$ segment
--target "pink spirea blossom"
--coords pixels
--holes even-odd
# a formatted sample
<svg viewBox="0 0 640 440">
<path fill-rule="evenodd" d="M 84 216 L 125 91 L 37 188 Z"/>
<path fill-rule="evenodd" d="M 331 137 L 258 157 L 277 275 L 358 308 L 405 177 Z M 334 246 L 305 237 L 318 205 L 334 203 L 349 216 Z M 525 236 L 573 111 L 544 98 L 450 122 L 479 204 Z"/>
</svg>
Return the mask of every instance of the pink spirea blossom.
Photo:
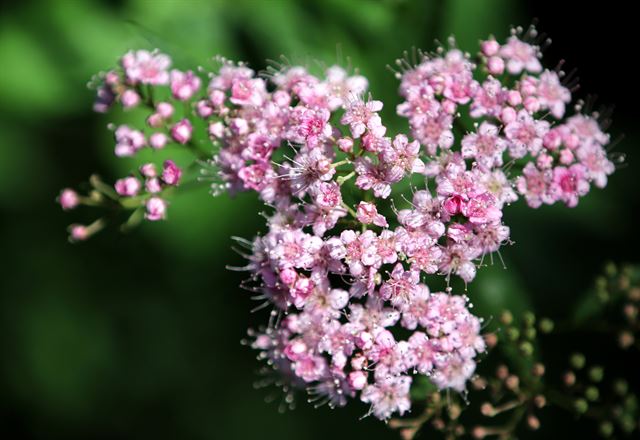
<svg viewBox="0 0 640 440">
<path fill-rule="evenodd" d="M 115 181 L 115 189 L 104 190 L 111 208 L 140 209 L 149 222 L 166 218 L 173 186 L 188 182 L 192 168 L 179 168 L 170 154 L 173 148 L 196 154 L 193 165 L 202 165 L 202 152 L 213 155 L 199 178 L 212 180 L 212 193 L 253 191 L 264 204 L 265 232 L 251 240 L 239 240 L 249 276 L 244 286 L 273 311 L 267 327 L 250 331 L 251 345 L 292 389 L 307 389 L 319 400 L 338 407 L 355 398 L 371 406 L 368 413 L 384 420 L 411 410 L 410 387 L 416 375 L 426 375 L 437 388 L 463 392 L 485 347 L 480 319 L 471 313 L 469 301 L 451 288 L 433 294 L 431 288 L 440 277 L 449 287 L 455 278 L 472 284 L 486 257 L 510 243 L 510 227 L 504 223 L 503 210 L 521 196 L 531 208 L 559 202 L 572 207 L 593 187 L 604 187 L 615 168 L 606 151 L 610 136 L 601 129 L 597 114 L 582 114 L 570 108 L 571 92 L 562 73 L 543 69 L 538 47 L 516 31 L 503 43 L 491 38 L 481 42 L 477 62 L 453 44 L 416 60 L 398 60 L 401 102 L 395 111 L 408 122 L 407 133 L 391 133 L 382 117 L 383 103 L 367 92 L 368 80 L 358 73 L 334 65 L 317 75 L 304 66 L 285 66 L 262 77 L 247 66 L 219 58 L 220 67 L 212 72 L 170 71 L 171 58 L 158 52 L 130 51 L 121 58 L 121 67 L 101 76 L 95 108 L 102 113 L 114 107 L 146 109 L 145 127 L 121 125 L 115 129 L 116 156 L 133 156 L 142 148 L 164 149 L 162 163 L 146 162 L 136 173 Z M 64 210 L 88 200 L 68 188 L 57 199 Z M 75 225 L 69 230 L 73 241 L 84 240 L 95 232 L 96 227 Z M 200 84 L 207 73 L 208 85 Z"/>
<path fill-rule="evenodd" d="M 122 196 L 129 197 L 136 196 L 139 192 L 142 186 L 139 180 L 134 177 L 131 176 L 117 180 L 114 186 L 117 193 Z"/>
<path fill-rule="evenodd" d="M 151 221 L 156 221 L 165 219 L 166 215 L 166 210 L 167 206 L 165 201 L 163 199 L 154 196 L 147 200 L 146 205 L 146 209 L 145 218 Z"/>
<path fill-rule="evenodd" d="M 169 79 L 169 74 L 168 69 L 171 64 L 171 59 L 167 55 L 156 52 L 151 52 L 144 50 L 130 51 L 122 57 L 121 64 L 125 71 L 125 76 L 128 83 L 135 84 L 163 85 L 168 83 Z"/>
<path fill-rule="evenodd" d="M 79 205 L 80 201 L 78 193 L 70 188 L 66 188 L 61 191 L 58 198 L 58 202 L 63 210 L 69 210 L 73 209 Z"/>
</svg>

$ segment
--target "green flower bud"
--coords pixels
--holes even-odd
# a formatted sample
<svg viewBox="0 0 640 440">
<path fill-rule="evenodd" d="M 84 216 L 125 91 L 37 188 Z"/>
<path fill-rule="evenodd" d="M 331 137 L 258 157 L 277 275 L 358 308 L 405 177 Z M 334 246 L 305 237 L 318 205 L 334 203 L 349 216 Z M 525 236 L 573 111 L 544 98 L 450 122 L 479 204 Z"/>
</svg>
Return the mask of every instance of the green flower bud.
<svg viewBox="0 0 640 440">
<path fill-rule="evenodd" d="M 528 311 L 523 314 L 523 320 L 526 326 L 532 326 L 534 325 L 536 320 L 535 316 L 532 312 Z"/>
<path fill-rule="evenodd" d="M 532 327 L 525 329 L 525 337 L 530 340 L 536 339 L 535 338 L 537 334 L 536 329 Z"/>
<path fill-rule="evenodd" d="M 599 396 L 599 392 L 597 388 L 594 386 L 590 386 L 586 389 L 585 394 L 585 396 L 588 400 L 593 402 L 598 400 Z"/>
<path fill-rule="evenodd" d="M 571 355 L 570 359 L 570 363 L 574 369 L 582 369 L 584 366 L 586 362 L 585 356 L 583 354 L 579 353 L 575 353 Z"/>
<path fill-rule="evenodd" d="M 500 316 L 500 322 L 505 325 L 510 325 L 513 321 L 513 316 L 510 311 L 504 310 Z"/>
<path fill-rule="evenodd" d="M 554 327 L 554 322 L 551 320 L 547 318 L 543 318 L 539 323 L 539 328 L 542 333 L 547 334 L 553 331 Z"/>
<path fill-rule="evenodd" d="M 599 366 L 593 366 L 589 371 L 589 377 L 592 381 L 597 383 L 602 381 L 604 373 L 604 371 L 603 367 Z"/>
<path fill-rule="evenodd" d="M 532 355 L 534 350 L 533 346 L 530 342 L 526 341 L 525 341 L 520 344 L 519 348 L 522 354 L 526 356 L 530 356 Z"/>
<path fill-rule="evenodd" d="M 614 428 L 613 424 L 610 422 L 606 421 L 601 423 L 599 428 L 600 432 L 603 437 L 609 437 L 613 434 Z"/>
<path fill-rule="evenodd" d="M 588 410 L 588 404 L 586 400 L 581 398 L 579 398 L 574 401 L 574 410 L 580 414 L 585 414 Z"/>
<path fill-rule="evenodd" d="M 628 384 L 625 380 L 621 379 L 619 379 L 614 382 L 614 392 L 620 396 L 624 396 L 627 394 L 628 390 Z"/>
</svg>

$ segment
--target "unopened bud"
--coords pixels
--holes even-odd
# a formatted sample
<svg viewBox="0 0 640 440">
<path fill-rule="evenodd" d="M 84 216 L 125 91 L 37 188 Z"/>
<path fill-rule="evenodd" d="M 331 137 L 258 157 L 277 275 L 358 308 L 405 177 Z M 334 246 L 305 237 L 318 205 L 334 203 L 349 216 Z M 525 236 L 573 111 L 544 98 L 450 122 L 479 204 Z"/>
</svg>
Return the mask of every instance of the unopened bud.
<svg viewBox="0 0 640 440">
<path fill-rule="evenodd" d="M 540 426 L 540 422 L 538 418 L 532 414 L 527 417 L 527 423 L 528 427 L 532 430 L 538 430 Z"/>
<path fill-rule="evenodd" d="M 603 380 L 604 370 L 601 366 L 593 366 L 589 371 L 589 377 L 592 381 L 597 383 Z"/>
<path fill-rule="evenodd" d="M 566 386 L 570 387 L 574 385 L 576 381 L 576 377 L 574 373 L 570 371 L 566 373 L 565 373 L 563 377 L 563 381 Z"/>
<path fill-rule="evenodd" d="M 594 386 L 590 386 L 586 389 L 585 394 L 585 396 L 588 400 L 592 402 L 596 401 L 599 397 L 599 393 L 598 389 Z"/>
<path fill-rule="evenodd" d="M 489 333 L 484 336 L 484 337 L 487 347 L 492 348 L 496 346 L 498 341 L 497 335 L 494 333 Z"/>
<path fill-rule="evenodd" d="M 626 304 L 623 309 L 624 313 L 628 320 L 633 321 L 637 318 L 638 312 L 638 308 L 631 304 Z"/>
<path fill-rule="evenodd" d="M 534 397 L 533 401 L 536 407 L 538 408 L 542 408 L 546 406 L 546 398 L 542 395 L 538 395 Z"/>
<path fill-rule="evenodd" d="M 614 428 L 613 424 L 609 421 L 605 421 L 600 424 L 599 428 L 600 434 L 604 437 L 609 437 L 613 434 Z"/>
<path fill-rule="evenodd" d="M 628 391 L 628 384 L 625 380 L 621 379 L 619 379 L 614 382 L 614 389 L 615 393 L 622 397 L 626 395 Z"/>
<path fill-rule="evenodd" d="M 505 380 L 508 376 L 509 375 L 509 371 L 507 367 L 505 365 L 501 365 L 497 368 L 496 373 L 496 377 L 501 380 Z"/>
<path fill-rule="evenodd" d="M 539 377 L 543 376 L 545 372 L 545 368 L 543 364 L 541 363 L 535 363 L 532 369 L 532 374 L 537 377 Z"/>
<path fill-rule="evenodd" d="M 487 417 L 491 417 L 495 414 L 495 410 L 492 404 L 488 402 L 486 402 L 481 405 L 480 410 L 481 414 Z"/>
<path fill-rule="evenodd" d="M 522 354 L 526 356 L 530 356 L 532 355 L 534 350 L 533 345 L 529 342 L 525 341 L 520 344 L 519 348 Z"/>
<path fill-rule="evenodd" d="M 574 353 L 570 358 L 570 364 L 571 364 L 573 368 L 578 369 L 578 370 L 583 368 L 586 362 L 586 359 L 584 355 L 580 353 Z"/>
<path fill-rule="evenodd" d="M 518 376 L 514 375 L 511 375 L 507 378 L 506 383 L 506 387 L 513 391 L 517 389 L 519 385 L 519 380 Z"/>
<path fill-rule="evenodd" d="M 635 340 L 633 334 L 628 331 L 621 331 L 618 337 L 618 341 L 620 348 L 625 349 L 629 348 L 630 347 L 634 344 Z"/>
<path fill-rule="evenodd" d="M 553 321 L 547 318 L 543 318 L 539 323 L 539 328 L 542 333 L 547 334 L 553 331 L 554 327 L 554 325 Z"/>
<path fill-rule="evenodd" d="M 451 420 L 455 420 L 459 417 L 461 413 L 461 409 L 459 405 L 455 404 L 450 404 L 449 407 L 449 416 Z"/>
<path fill-rule="evenodd" d="M 532 326 L 534 325 L 536 320 L 535 316 L 532 312 L 528 311 L 523 314 L 523 320 L 526 326 Z"/>
<path fill-rule="evenodd" d="M 481 426 L 476 426 L 472 431 L 472 436 L 477 439 L 482 439 L 487 436 L 487 432 L 485 428 Z"/>
<path fill-rule="evenodd" d="M 513 321 L 513 315 L 508 311 L 503 311 L 501 315 L 500 316 L 500 322 L 505 325 L 510 325 Z"/>
<path fill-rule="evenodd" d="M 583 414 L 587 412 L 589 407 L 587 402 L 585 399 L 579 398 L 574 401 L 574 410 L 580 414 Z"/>
</svg>

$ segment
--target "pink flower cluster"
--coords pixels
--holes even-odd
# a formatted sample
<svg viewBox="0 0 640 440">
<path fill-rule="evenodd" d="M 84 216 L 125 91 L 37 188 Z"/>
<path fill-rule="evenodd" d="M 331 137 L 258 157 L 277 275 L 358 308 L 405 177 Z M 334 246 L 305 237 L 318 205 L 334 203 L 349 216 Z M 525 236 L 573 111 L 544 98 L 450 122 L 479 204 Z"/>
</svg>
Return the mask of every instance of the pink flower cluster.
<svg viewBox="0 0 640 440">
<path fill-rule="evenodd" d="M 422 58 L 416 66 L 406 63 L 399 74 L 401 102 L 396 113 L 408 119 L 412 138 L 404 134 L 390 135 L 380 115 L 384 104 L 367 94 L 367 79 L 334 65 L 318 76 L 301 66 L 287 66 L 262 77 L 246 66 L 222 60 L 219 70 L 210 74 L 206 91 L 194 72 L 169 71 L 170 58 L 156 52 L 131 52 L 122 57 L 122 69 L 105 75 L 95 108 L 102 112 L 115 101 L 127 108 L 145 104 L 151 110 L 145 130 L 121 126 L 115 130 L 117 156 L 131 156 L 143 148 L 161 149 L 170 143 L 197 151 L 195 126 L 206 125 L 209 146 L 217 148 L 211 163 L 215 169 L 214 192 L 255 191 L 269 209 L 266 233 L 246 243 L 250 279 L 245 285 L 274 310 L 269 325 L 259 332 L 251 331 L 253 348 L 292 384 L 310 390 L 331 405 L 342 405 L 354 397 L 370 405 L 370 413 L 381 419 L 410 411 L 410 385 L 415 374 L 427 375 L 437 388 L 463 391 L 474 372 L 478 355 L 485 350 L 480 320 L 470 313 L 467 297 L 452 294 L 452 275 L 470 284 L 484 259 L 509 242 L 509 227 L 502 222 L 503 208 L 523 195 L 530 207 L 561 201 L 573 207 L 593 184 L 603 187 L 614 168 L 604 149 L 610 139 L 600 128 L 595 115 L 576 114 L 563 119 L 572 94 L 562 83 L 562 73 L 543 70 L 538 48 L 513 34 L 504 45 L 492 39 L 482 42 L 477 63 L 455 47 Z M 147 220 L 164 219 L 167 204 L 161 196 L 164 187 L 178 185 L 182 172 L 170 159 L 159 174 L 151 163 L 139 168 L 143 180 L 131 175 L 115 183 L 117 195 L 145 203 Z M 71 190 L 64 190 L 59 199 L 64 209 L 71 209 L 84 200 Z M 440 277 L 446 282 L 445 292 L 431 293 L 428 286 Z M 179 116 L 175 101 L 186 101 L 188 110 Z M 476 122 L 469 131 L 464 128 L 465 114 Z"/>
</svg>

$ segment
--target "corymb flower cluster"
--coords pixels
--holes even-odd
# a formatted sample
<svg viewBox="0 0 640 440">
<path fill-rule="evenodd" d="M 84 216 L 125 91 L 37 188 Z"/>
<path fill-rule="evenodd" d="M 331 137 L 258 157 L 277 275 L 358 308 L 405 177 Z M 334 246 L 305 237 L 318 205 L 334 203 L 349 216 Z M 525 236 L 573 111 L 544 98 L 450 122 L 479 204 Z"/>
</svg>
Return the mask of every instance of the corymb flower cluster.
<svg viewBox="0 0 640 440">
<path fill-rule="evenodd" d="M 482 262 L 509 242 L 510 228 L 502 222 L 503 209 L 522 196 L 530 207 L 561 202 L 573 208 L 593 185 L 603 187 L 615 167 L 605 151 L 610 137 L 602 131 L 598 114 L 583 114 L 579 105 L 567 116 L 572 94 L 562 72 L 543 69 L 539 47 L 515 31 L 503 45 L 492 38 L 482 42 L 477 56 L 464 53 L 453 44 L 432 54 L 420 54 L 417 61 L 398 60 L 396 76 L 400 80 L 398 114 L 408 120 L 409 133 L 392 135 L 380 115 L 384 105 L 369 94 L 365 77 L 334 65 L 318 76 L 303 66 L 281 66 L 261 76 L 246 66 L 218 58 L 219 68 L 204 80 L 202 72 L 172 70 L 169 56 L 142 50 L 124 54 L 118 68 L 101 76 L 95 109 L 103 113 L 116 103 L 127 109 L 147 109 L 145 127 L 114 126 L 116 156 L 134 156 L 142 149 L 184 148 L 194 153 L 194 164 L 207 157 L 215 172 L 214 192 L 255 191 L 267 207 L 266 232 L 249 241 L 239 240 L 246 248 L 250 278 L 243 284 L 273 310 L 267 326 L 250 332 L 250 344 L 288 385 L 309 390 L 316 398 L 338 407 L 355 398 L 370 405 L 369 413 L 381 419 L 410 411 L 412 378 L 425 374 L 437 388 L 464 391 L 485 348 L 481 320 L 470 312 L 469 300 L 453 288 L 455 277 L 471 284 Z M 99 182 L 87 197 L 65 188 L 58 200 L 65 210 L 80 204 L 100 205 L 104 200 L 128 210 L 141 210 L 150 222 L 166 218 L 168 190 L 182 182 L 182 170 L 170 159 L 161 164 L 143 163 L 136 172 L 117 181 L 112 189 Z M 89 226 L 73 225 L 70 238 L 82 241 L 105 224 L 101 218 Z"/>
</svg>

